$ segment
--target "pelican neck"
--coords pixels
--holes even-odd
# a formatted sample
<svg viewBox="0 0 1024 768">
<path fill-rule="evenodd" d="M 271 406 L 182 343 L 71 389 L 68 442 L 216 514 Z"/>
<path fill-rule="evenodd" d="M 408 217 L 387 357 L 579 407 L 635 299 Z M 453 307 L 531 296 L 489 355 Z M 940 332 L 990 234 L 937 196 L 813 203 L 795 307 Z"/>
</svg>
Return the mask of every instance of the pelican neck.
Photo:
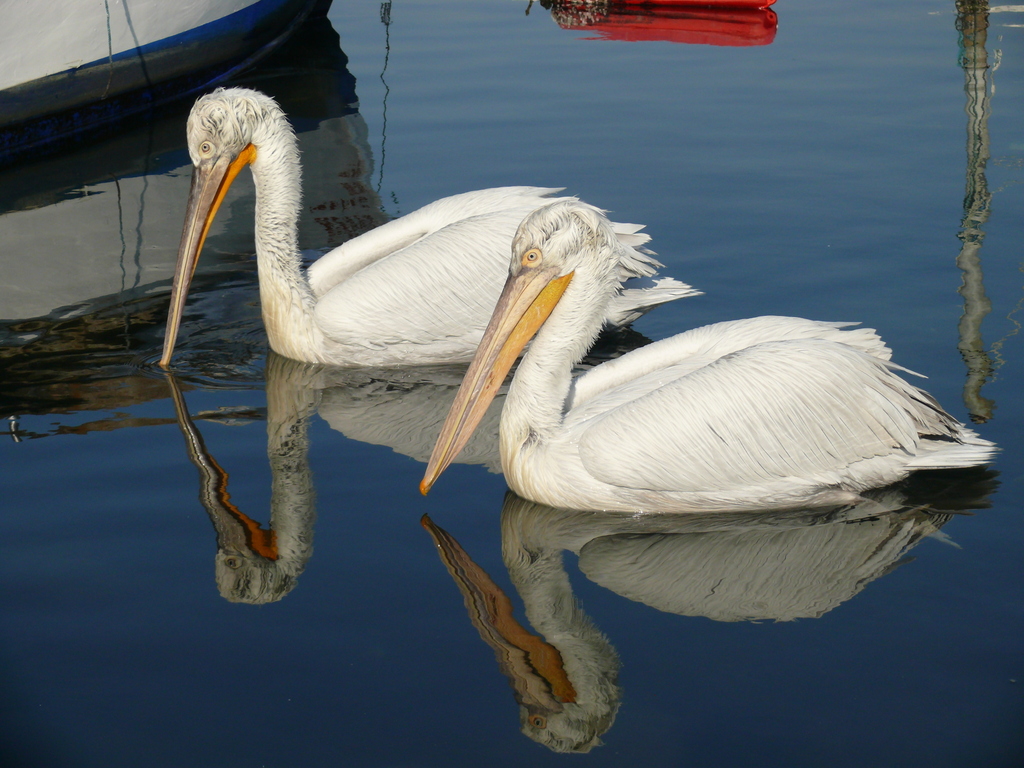
<svg viewBox="0 0 1024 768">
<path fill-rule="evenodd" d="M 267 124 L 252 140 L 258 154 L 251 167 L 256 193 L 255 218 L 255 238 L 262 313 L 270 344 L 275 351 L 290 358 L 311 362 L 322 362 L 319 352 L 323 337 L 313 317 L 315 301 L 302 267 L 298 246 L 297 225 L 301 203 L 301 172 L 296 138 L 284 116 Z"/>
<path fill-rule="evenodd" d="M 583 266 L 577 269 L 572 281 L 548 319 L 537 333 L 516 371 L 504 405 L 500 428 L 503 464 L 507 467 L 506 457 L 528 440 L 544 440 L 556 433 L 561 426 L 572 381 L 572 367 L 579 362 L 596 339 L 604 323 L 603 319 L 614 290 L 613 278 L 601 278 Z"/>
</svg>

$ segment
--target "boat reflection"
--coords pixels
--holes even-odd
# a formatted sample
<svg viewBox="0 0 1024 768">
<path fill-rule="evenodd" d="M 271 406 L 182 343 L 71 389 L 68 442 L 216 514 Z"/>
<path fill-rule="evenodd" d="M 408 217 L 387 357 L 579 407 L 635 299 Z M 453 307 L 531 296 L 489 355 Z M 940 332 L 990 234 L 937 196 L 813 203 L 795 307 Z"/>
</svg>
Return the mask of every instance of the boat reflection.
<svg viewBox="0 0 1024 768">
<path fill-rule="evenodd" d="M 669 2 L 652 4 L 623 1 L 588 2 L 584 0 L 540 0 L 540 5 L 551 12 L 552 17 L 562 29 L 594 33 L 594 37 L 584 39 L 632 41 L 662 41 L 678 43 L 723 46 L 758 46 L 771 44 L 775 38 L 778 22 L 776 13 L 768 8 L 775 0 L 738 1 L 717 3 L 710 0 L 703 3 Z"/>
<path fill-rule="evenodd" d="M 94 305 L 109 304 L 152 291 L 172 274 L 191 170 L 185 143 L 185 122 L 191 101 L 157 112 L 151 120 L 74 151 L 19 164 L 0 173 L 0 216 L 2 221 L 4 286 L 0 301 L 3 321 L 85 313 Z M 309 170 L 304 177 L 303 248 L 327 248 L 384 221 L 378 198 L 367 181 L 372 169 L 365 125 L 357 113 L 354 81 L 330 21 L 323 17 L 309 20 L 291 41 L 249 74 L 230 83 L 256 86 L 279 99 L 294 121 Z M 213 248 L 235 265 L 238 253 L 252 253 L 252 227 L 231 227 L 231 215 L 210 234 Z M 233 201 L 229 212 L 249 219 L 254 194 L 251 185 Z"/>
<path fill-rule="evenodd" d="M 161 380 L 137 375 L 136 354 L 159 348 L 191 171 L 184 130 L 190 99 L 108 139 L 58 155 L 19 164 L 0 173 L 0 267 L 5 275 L 0 291 L 0 366 L 6 371 L 0 386 L 0 411 L 5 416 L 125 406 L 167 394 Z M 327 249 L 387 220 L 369 180 L 373 170 L 365 123 L 356 110 L 355 85 L 337 34 L 326 17 L 312 19 L 259 67 L 229 84 L 255 86 L 279 99 L 293 120 L 306 161 L 301 229 L 303 249 Z M 246 177 L 209 236 L 209 258 L 196 274 L 199 301 L 189 306 L 193 318 L 202 314 L 203 343 L 218 350 L 217 362 L 244 379 L 258 380 L 263 374 L 250 364 L 263 356 L 265 340 L 257 307 L 252 306 L 257 286 L 251 223 L 254 192 Z M 217 301 L 203 301 L 201 294 L 219 293 Z M 247 226 L 231 224 L 237 215 Z"/>
<path fill-rule="evenodd" d="M 619 660 L 614 648 L 577 603 L 563 561 L 563 551 L 577 554 L 580 571 L 591 580 L 624 597 L 665 612 L 724 621 L 787 621 L 799 618 L 817 618 L 858 594 L 864 587 L 909 560 L 905 555 L 925 537 L 937 534 L 954 515 L 985 507 L 997 484 L 995 472 L 980 470 L 921 473 L 898 485 L 870 492 L 858 504 L 824 510 L 756 511 L 731 513 L 642 515 L 560 510 L 527 501 L 508 491 L 501 514 L 503 560 L 537 638 L 512 618 L 511 602 L 449 534 L 425 518 L 441 558 L 464 595 L 472 623 L 495 652 L 502 672 L 509 678 L 519 704 L 521 728 L 527 736 L 557 752 L 588 752 L 613 724 L 623 694 L 617 682 Z"/>
</svg>

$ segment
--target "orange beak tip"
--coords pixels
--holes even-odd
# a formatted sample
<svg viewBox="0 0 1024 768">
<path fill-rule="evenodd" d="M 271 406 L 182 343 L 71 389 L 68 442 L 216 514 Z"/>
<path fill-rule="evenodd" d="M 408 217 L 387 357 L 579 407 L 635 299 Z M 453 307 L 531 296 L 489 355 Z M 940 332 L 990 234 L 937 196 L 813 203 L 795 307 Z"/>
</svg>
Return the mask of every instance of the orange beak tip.
<svg viewBox="0 0 1024 768">
<path fill-rule="evenodd" d="M 427 479 L 423 479 L 419 485 L 419 489 L 422 495 L 426 496 L 432 487 L 432 483 L 428 483 Z"/>
</svg>

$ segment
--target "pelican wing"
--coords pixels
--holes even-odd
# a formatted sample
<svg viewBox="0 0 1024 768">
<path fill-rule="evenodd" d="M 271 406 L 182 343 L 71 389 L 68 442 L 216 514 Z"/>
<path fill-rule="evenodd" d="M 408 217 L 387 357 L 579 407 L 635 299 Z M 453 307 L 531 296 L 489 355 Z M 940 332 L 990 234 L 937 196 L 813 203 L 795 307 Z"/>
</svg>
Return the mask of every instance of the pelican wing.
<svg viewBox="0 0 1024 768">
<path fill-rule="evenodd" d="M 858 462 L 895 453 L 914 456 L 924 434 L 956 441 L 960 428 L 930 397 L 893 374 L 885 362 L 849 346 L 811 338 L 758 344 L 716 359 L 694 371 L 692 365 L 650 373 L 625 386 L 627 395 L 613 389 L 592 401 L 586 411 L 595 412 L 603 399 L 616 398 L 621 404 L 583 421 L 571 412 L 583 467 L 595 478 L 615 486 L 662 491 L 717 491 L 768 483 L 780 478 L 797 477 L 828 484 L 838 482 L 844 469 Z"/>
<path fill-rule="evenodd" d="M 526 206 L 475 216 L 452 223 L 426 237 L 364 267 L 334 287 L 318 301 L 315 311 L 317 323 L 328 338 L 343 344 L 357 346 L 368 345 L 368 329 L 372 329 L 373 343 L 379 347 L 406 344 L 434 344 L 448 339 L 459 348 L 476 345 L 497 300 L 507 272 L 509 244 L 518 225 L 532 207 Z"/>
<path fill-rule="evenodd" d="M 848 345 L 886 361 L 891 358 L 891 351 L 872 328 L 853 328 L 857 323 L 841 322 L 824 322 L 785 316 L 763 316 L 713 324 L 693 329 L 647 345 L 619 358 L 605 362 L 575 380 L 568 405 L 573 410 L 601 394 L 615 390 L 615 400 L 603 399 L 596 412 L 601 413 L 614 406 L 633 399 L 662 384 L 704 367 L 719 358 L 757 344 L 773 341 L 808 339 L 830 340 Z M 573 415 L 584 419 L 594 413 L 587 409 Z M 637 380 L 646 377 L 643 386 Z M 658 372 L 656 377 L 646 376 Z"/>
<path fill-rule="evenodd" d="M 329 282 L 334 285 L 319 297 L 314 311 L 317 324 L 327 338 L 345 346 L 382 351 L 376 364 L 412 362 L 409 347 L 432 346 L 433 357 L 443 356 L 450 362 L 470 360 L 498 298 L 507 275 L 512 240 L 523 219 L 541 205 L 551 202 L 555 189 L 515 187 L 469 193 L 440 200 L 350 242 L 363 241 L 358 250 L 338 255 L 349 243 L 322 258 L 310 268 L 310 281 L 322 290 Z M 646 286 L 625 288 L 616 294 L 607 320 L 614 324 L 629 322 L 656 305 L 696 293 L 691 287 L 667 277 Z M 649 238 L 638 224 L 611 223 L 620 244 L 619 280 L 647 279 L 661 266 L 643 245 Z M 463 218 L 460 214 L 489 207 L 494 209 Z"/>
<path fill-rule="evenodd" d="M 673 278 L 661 277 L 638 277 L 628 279 L 624 284 L 623 289 L 612 297 L 606 312 L 605 319 L 606 325 L 617 327 L 628 325 L 648 311 L 661 304 L 681 298 L 702 295 L 702 292 L 687 284 Z"/>
<path fill-rule="evenodd" d="M 519 186 L 483 189 L 442 198 L 397 219 L 392 220 L 341 245 L 323 256 L 308 268 L 309 283 L 315 297 L 321 296 L 368 265 L 397 252 L 435 233 L 456 222 L 476 216 L 514 209 L 532 210 L 554 200 L 552 196 L 562 189 Z M 506 243 L 502 251 L 502 258 L 507 262 L 508 248 Z"/>
</svg>

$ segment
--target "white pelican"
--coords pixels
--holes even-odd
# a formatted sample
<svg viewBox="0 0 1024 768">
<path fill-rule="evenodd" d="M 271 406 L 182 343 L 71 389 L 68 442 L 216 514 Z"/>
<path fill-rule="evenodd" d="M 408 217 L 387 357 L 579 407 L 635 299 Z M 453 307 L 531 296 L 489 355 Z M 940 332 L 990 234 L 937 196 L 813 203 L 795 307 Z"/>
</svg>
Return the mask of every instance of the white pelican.
<svg viewBox="0 0 1024 768">
<path fill-rule="evenodd" d="M 284 113 L 273 99 L 249 88 L 220 89 L 197 100 L 187 123 L 188 148 L 195 167 L 173 284 L 161 366 L 169 364 L 189 285 L 208 229 L 231 182 L 246 164 L 250 164 L 256 190 L 255 235 L 262 313 L 271 348 L 283 355 L 300 361 L 350 366 L 387 366 L 468 361 L 475 350 L 504 279 L 511 238 L 525 215 L 548 201 L 557 189 L 526 187 L 493 188 L 444 198 L 347 242 L 320 258 L 304 275 L 297 243 L 297 220 L 300 203 L 300 164 L 295 135 Z M 619 288 L 606 316 L 609 324 L 626 324 L 653 306 L 697 292 L 676 280 L 664 278 L 642 288 Z M 649 240 L 638 225 L 615 224 L 621 262 L 615 267 L 620 280 L 652 276 L 660 265 L 642 245 Z"/>
<path fill-rule="evenodd" d="M 525 498 L 563 508 L 652 511 L 702 511 L 740 508 L 852 503 L 859 491 L 891 483 L 918 469 L 974 466 L 988 462 L 996 448 L 944 412 L 931 396 L 894 375 L 889 351 L 872 330 L 841 330 L 846 325 L 774 316 L 714 324 L 670 337 L 610 361 L 573 380 L 569 372 L 600 330 L 602 314 L 613 290 L 621 247 L 602 212 L 579 202 L 564 201 L 545 206 L 525 218 L 515 237 L 509 278 L 435 446 L 420 488 L 425 494 L 465 443 L 490 399 L 526 342 L 537 333 L 509 388 L 500 421 L 500 452 L 508 486 Z"/>
</svg>

